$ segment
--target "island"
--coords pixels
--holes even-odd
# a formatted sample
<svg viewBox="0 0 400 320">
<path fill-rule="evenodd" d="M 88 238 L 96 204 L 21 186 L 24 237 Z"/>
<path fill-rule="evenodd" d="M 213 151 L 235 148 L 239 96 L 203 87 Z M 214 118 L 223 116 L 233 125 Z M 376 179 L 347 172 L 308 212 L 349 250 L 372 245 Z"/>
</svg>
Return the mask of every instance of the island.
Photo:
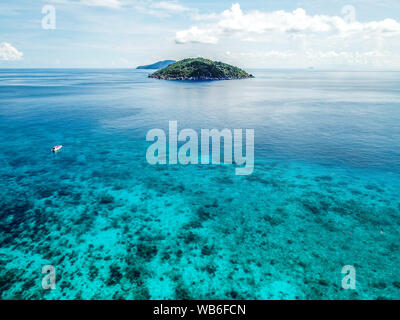
<svg viewBox="0 0 400 320">
<path fill-rule="evenodd" d="M 135 69 L 161 69 L 166 67 L 176 62 L 175 60 L 162 60 L 164 61 L 159 61 L 155 63 L 150 65 L 139 66 Z"/>
<path fill-rule="evenodd" d="M 154 73 L 149 75 L 149 78 L 168 80 L 222 80 L 241 79 L 254 78 L 254 76 L 237 67 L 224 63 L 202 58 L 189 58 L 174 63 Z"/>
</svg>

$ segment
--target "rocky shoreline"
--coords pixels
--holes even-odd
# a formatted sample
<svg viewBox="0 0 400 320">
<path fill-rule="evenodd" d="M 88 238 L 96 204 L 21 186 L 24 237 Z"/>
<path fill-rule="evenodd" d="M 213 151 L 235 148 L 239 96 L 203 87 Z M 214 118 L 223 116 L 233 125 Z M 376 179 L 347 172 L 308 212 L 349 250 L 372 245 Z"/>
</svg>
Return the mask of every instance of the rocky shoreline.
<svg viewBox="0 0 400 320">
<path fill-rule="evenodd" d="M 217 81 L 228 80 L 243 79 L 254 78 L 254 76 L 250 74 L 249 76 L 243 77 L 226 77 L 220 78 L 203 76 L 199 77 L 173 77 L 161 75 L 151 74 L 149 74 L 148 77 L 151 78 L 163 80 L 171 80 L 190 81 Z"/>
</svg>

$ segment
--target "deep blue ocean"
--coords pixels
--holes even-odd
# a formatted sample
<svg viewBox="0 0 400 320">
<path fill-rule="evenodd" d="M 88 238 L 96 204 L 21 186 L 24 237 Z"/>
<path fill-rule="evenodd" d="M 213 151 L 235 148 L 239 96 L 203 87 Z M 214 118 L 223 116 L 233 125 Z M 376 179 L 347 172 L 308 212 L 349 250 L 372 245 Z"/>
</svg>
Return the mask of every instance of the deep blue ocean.
<svg viewBox="0 0 400 320">
<path fill-rule="evenodd" d="M 167 81 L 146 78 L 149 70 L 79 70 L 1 69 L 0 78 L 0 299 L 385 299 L 400 298 L 400 124 L 400 72 L 346 72 L 303 70 L 250 70 L 256 79 L 211 82 Z M 177 120 L 179 129 L 255 129 L 255 167 L 253 175 L 237 176 L 232 165 L 149 165 L 146 161 L 146 132 L 154 128 L 168 129 L 169 120 Z M 53 265 L 56 270 L 56 290 L 42 290 L 43 265 Z M 342 267 L 352 265 L 356 271 L 356 290 L 342 289 Z M 55 155 L 49 150 L 58 143 L 64 147 Z"/>
</svg>

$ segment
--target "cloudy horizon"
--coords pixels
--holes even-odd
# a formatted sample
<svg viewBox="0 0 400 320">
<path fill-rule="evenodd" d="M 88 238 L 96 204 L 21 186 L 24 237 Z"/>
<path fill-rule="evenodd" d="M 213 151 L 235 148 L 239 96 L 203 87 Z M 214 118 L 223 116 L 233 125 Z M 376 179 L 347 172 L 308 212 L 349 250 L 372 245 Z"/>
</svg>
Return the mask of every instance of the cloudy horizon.
<svg viewBox="0 0 400 320">
<path fill-rule="evenodd" d="M 249 68 L 357 68 L 400 69 L 400 3 L 393 0 L 364 0 L 340 1 L 305 0 L 294 3 L 289 0 L 264 2 L 260 1 L 221 1 L 216 4 L 210 1 L 197 2 L 193 1 L 111 0 L 55 0 L 37 1 L 36 5 L 26 0 L 16 2 L 5 0 L 0 5 L 0 68 L 66 68 L 77 67 L 112 68 L 130 68 L 160 60 L 201 56 Z M 48 29 L 43 24 L 50 21 L 48 8 L 55 8 L 55 25 Z"/>
</svg>

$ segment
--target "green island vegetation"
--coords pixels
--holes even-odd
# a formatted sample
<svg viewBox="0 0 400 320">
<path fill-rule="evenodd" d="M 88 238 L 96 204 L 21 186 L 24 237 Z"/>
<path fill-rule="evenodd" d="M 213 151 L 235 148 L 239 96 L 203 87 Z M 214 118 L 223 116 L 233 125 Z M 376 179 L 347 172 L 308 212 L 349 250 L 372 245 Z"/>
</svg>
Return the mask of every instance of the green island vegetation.
<svg viewBox="0 0 400 320">
<path fill-rule="evenodd" d="M 188 58 L 174 63 L 148 76 L 152 78 L 167 80 L 222 80 L 241 79 L 254 78 L 254 76 L 237 67 L 224 63 L 202 58 Z"/>
</svg>

